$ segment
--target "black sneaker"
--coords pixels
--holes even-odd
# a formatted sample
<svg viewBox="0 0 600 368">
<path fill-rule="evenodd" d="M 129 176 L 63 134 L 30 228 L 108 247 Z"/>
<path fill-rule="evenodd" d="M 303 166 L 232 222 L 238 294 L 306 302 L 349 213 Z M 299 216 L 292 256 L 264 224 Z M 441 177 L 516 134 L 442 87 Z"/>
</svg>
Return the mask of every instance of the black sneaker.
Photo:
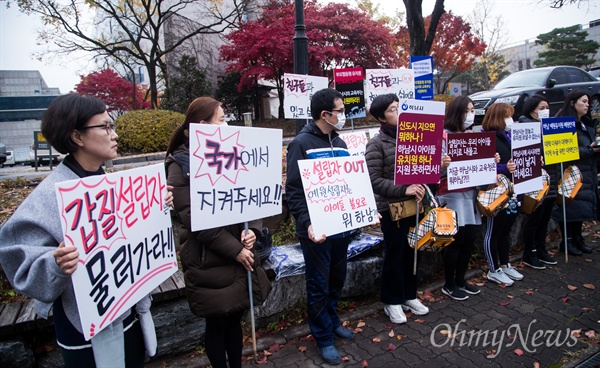
<svg viewBox="0 0 600 368">
<path fill-rule="evenodd" d="M 455 300 L 462 301 L 467 299 L 470 297 L 463 291 L 462 291 L 457 287 L 456 287 L 451 290 L 444 286 L 442 289 L 442 293 L 446 295 Z"/>
<path fill-rule="evenodd" d="M 523 258 L 523 263 L 531 268 L 541 270 L 546 268 L 546 267 L 538 258 L 536 254 L 533 254 L 529 255 L 525 255 Z"/>
<path fill-rule="evenodd" d="M 557 261 L 545 251 L 541 251 L 539 252 L 538 253 L 538 259 L 542 262 L 549 265 L 556 265 L 557 263 Z"/>
<path fill-rule="evenodd" d="M 459 286 L 458 289 L 468 294 L 475 295 L 479 294 L 482 291 L 476 287 L 475 286 L 468 283 L 464 283 L 466 284 L 463 286 Z"/>
</svg>

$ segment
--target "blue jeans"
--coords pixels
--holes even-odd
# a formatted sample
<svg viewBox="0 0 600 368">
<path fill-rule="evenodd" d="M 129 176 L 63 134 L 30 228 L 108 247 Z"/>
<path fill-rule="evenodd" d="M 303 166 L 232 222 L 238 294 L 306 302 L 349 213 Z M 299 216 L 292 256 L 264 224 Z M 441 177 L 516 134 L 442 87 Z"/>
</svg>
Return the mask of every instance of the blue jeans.
<svg viewBox="0 0 600 368">
<path fill-rule="evenodd" d="M 305 274 L 306 278 L 308 321 L 311 332 L 319 348 L 323 348 L 334 344 L 334 330 L 341 325 L 336 310 L 346 276 L 347 262 L 347 251 L 350 237 L 342 238 L 328 238 L 324 243 L 315 243 L 305 238 L 300 238 L 301 247 L 303 252 L 306 268 Z"/>
</svg>

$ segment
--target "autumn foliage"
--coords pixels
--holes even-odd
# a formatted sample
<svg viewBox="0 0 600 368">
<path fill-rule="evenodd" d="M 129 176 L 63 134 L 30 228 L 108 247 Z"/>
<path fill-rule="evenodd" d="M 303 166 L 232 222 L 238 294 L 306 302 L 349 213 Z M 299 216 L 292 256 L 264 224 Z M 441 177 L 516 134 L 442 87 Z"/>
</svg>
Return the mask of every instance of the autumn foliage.
<svg viewBox="0 0 600 368">
<path fill-rule="evenodd" d="M 149 108 L 149 102 L 144 102 L 144 94 L 140 85 L 136 86 L 135 93 L 135 109 L 133 103 L 134 85 L 120 76 L 114 71 L 110 69 L 104 69 L 81 77 L 81 82 L 75 86 L 76 92 L 86 95 L 90 95 L 98 98 L 104 102 L 107 106 L 107 111 L 113 118 L 131 110 Z"/>
<path fill-rule="evenodd" d="M 433 56 L 435 70 L 438 72 L 436 76 L 436 82 L 439 93 L 443 93 L 446 84 L 455 77 L 461 73 L 465 72 L 473 63 L 477 57 L 481 56 L 485 50 L 486 46 L 481 40 L 474 35 L 469 24 L 461 16 L 455 16 L 451 11 L 443 14 L 438 25 L 435 38 L 431 48 L 430 55 Z M 407 27 L 402 27 L 397 34 L 396 45 L 398 49 L 406 51 L 410 50 L 410 41 Z M 427 16 L 424 20 L 427 29 L 431 18 Z"/>
<path fill-rule="evenodd" d="M 306 1 L 304 10 L 308 41 L 308 74 L 326 76 L 335 68 L 358 66 L 366 68 L 384 68 L 397 66 L 397 57 L 391 46 L 393 37 L 389 29 L 382 23 L 374 20 L 362 10 L 350 8 L 348 4 L 333 3 L 323 6 L 314 1 Z M 227 36 L 229 44 L 221 47 L 221 58 L 229 63 L 228 72 L 238 72 L 242 75 L 238 90 L 251 89 L 259 79 L 274 80 L 280 93 L 281 106 L 283 106 L 283 84 L 282 77 L 284 73 L 292 73 L 294 69 L 293 44 L 295 17 L 293 3 L 271 0 L 264 8 L 260 18 L 243 24 L 240 29 L 232 32 Z"/>
</svg>

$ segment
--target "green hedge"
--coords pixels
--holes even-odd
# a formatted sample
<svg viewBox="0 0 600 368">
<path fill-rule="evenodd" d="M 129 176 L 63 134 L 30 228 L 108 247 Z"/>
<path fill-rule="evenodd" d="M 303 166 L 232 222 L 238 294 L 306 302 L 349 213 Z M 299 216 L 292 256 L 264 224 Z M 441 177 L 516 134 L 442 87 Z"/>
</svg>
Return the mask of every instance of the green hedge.
<svg viewBox="0 0 600 368">
<path fill-rule="evenodd" d="M 185 116 L 181 113 L 164 110 L 138 110 L 131 111 L 120 116 L 115 120 L 116 126 L 116 131 L 118 135 L 119 151 L 122 153 L 145 153 L 166 151 L 170 137 L 173 132 L 184 120 Z"/>
</svg>

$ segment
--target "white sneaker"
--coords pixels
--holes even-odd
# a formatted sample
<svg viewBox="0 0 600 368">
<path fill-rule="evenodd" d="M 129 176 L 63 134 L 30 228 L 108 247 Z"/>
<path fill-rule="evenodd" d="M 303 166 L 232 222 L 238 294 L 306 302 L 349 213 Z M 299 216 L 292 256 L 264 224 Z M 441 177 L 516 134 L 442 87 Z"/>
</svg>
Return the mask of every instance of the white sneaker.
<svg viewBox="0 0 600 368">
<path fill-rule="evenodd" d="M 508 263 L 507 268 L 502 268 L 503 273 L 513 280 L 519 281 L 523 279 L 525 277 L 520 273 L 513 267 L 512 267 L 510 263 Z"/>
<path fill-rule="evenodd" d="M 389 316 L 391 321 L 392 322 L 398 324 L 402 324 L 407 322 L 407 319 L 400 305 L 386 305 L 385 304 L 384 309 L 385 314 Z"/>
<path fill-rule="evenodd" d="M 492 281 L 498 284 L 504 284 L 507 286 L 511 286 L 514 282 L 505 274 L 504 273 L 502 268 L 497 269 L 499 270 L 494 271 L 490 270 L 489 272 L 488 270 L 487 276 L 488 280 Z"/>
<path fill-rule="evenodd" d="M 401 304 L 403 310 L 407 311 L 410 310 L 413 314 L 418 315 L 425 315 L 429 313 L 429 308 L 424 305 L 417 299 L 414 299 L 410 300 L 406 300 L 404 304 Z"/>
</svg>

